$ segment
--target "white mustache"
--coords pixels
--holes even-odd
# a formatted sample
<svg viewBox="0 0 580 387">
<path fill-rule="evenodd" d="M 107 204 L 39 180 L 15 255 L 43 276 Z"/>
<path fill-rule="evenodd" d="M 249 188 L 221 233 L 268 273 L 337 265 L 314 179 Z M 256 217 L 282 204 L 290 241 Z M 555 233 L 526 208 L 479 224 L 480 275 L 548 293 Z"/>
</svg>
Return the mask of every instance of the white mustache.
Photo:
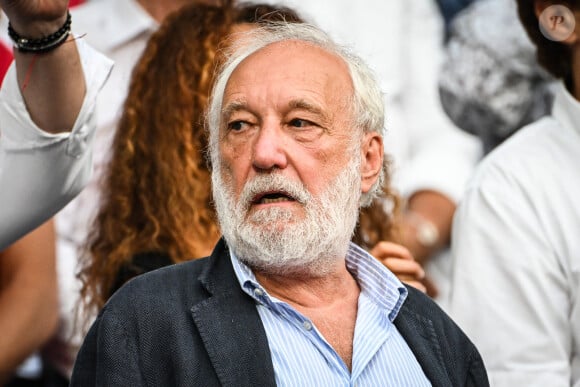
<svg viewBox="0 0 580 387">
<path fill-rule="evenodd" d="M 281 192 L 285 194 L 300 203 L 305 204 L 313 198 L 302 182 L 291 180 L 279 174 L 270 174 L 268 175 L 259 175 L 246 183 L 240 195 L 238 203 L 245 211 L 249 208 L 255 197 L 268 192 Z"/>
</svg>

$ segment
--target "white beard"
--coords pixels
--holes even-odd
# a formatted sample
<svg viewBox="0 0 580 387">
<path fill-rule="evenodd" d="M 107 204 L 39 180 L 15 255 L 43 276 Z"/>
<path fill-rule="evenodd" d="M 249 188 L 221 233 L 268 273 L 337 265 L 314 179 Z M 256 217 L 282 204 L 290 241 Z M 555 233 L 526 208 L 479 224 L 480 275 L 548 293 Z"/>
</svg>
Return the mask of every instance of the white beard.
<svg viewBox="0 0 580 387">
<path fill-rule="evenodd" d="M 345 257 L 358 217 L 361 192 L 360 161 L 356 157 L 337 176 L 318 198 L 313 197 L 301 182 L 292 181 L 279 174 L 263 174 L 246 183 L 236 204 L 232 184 L 223 181 L 221 166 L 216 166 L 212 175 L 214 201 L 222 232 L 226 241 L 237 257 L 250 267 L 265 273 L 278 275 L 299 274 L 315 277 L 324 276 L 332 270 L 335 262 Z M 271 207 L 248 214 L 250 203 L 255 194 L 272 190 L 283 191 L 292 196 L 303 209 L 304 219 L 297 217 L 296 208 Z"/>
</svg>

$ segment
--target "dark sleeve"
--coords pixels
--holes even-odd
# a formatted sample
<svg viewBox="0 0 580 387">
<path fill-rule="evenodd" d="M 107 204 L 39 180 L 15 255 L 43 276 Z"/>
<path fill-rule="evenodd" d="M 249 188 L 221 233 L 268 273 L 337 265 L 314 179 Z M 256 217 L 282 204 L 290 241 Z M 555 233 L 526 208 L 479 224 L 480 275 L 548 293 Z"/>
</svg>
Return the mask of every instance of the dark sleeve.
<svg viewBox="0 0 580 387">
<path fill-rule="evenodd" d="M 407 342 L 426 375 L 434 386 L 471 387 L 490 387 L 483 361 L 476 347 L 465 334 L 441 308 L 431 299 L 419 291 L 408 286 L 408 296 L 394 322 L 397 328 Z"/>
<path fill-rule="evenodd" d="M 71 380 L 70 386 L 86 387 L 91 386 L 124 386 L 141 386 L 145 385 L 139 365 L 137 352 L 133 337 L 126 330 L 115 316 L 110 314 L 105 310 L 93 324 L 86 337 L 76 359 Z"/>
<path fill-rule="evenodd" d="M 489 387 L 489 383 L 487 373 L 481 356 L 473 344 L 471 344 L 473 349 L 472 352 L 471 361 L 469 362 L 469 366 L 466 383 L 465 382 L 466 387 Z"/>
</svg>

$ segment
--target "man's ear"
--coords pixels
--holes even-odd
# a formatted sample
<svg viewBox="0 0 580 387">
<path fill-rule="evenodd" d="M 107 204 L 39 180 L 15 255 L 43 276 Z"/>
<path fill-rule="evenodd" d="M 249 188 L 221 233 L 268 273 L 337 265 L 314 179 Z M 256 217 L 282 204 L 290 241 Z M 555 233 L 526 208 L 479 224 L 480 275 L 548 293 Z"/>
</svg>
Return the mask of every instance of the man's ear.
<svg viewBox="0 0 580 387">
<path fill-rule="evenodd" d="M 367 193 L 379 177 L 383 166 L 384 153 L 382 137 L 376 132 L 364 133 L 363 145 L 361 149 L 361 153 L 362 161 L 361 166 L 362 192 Z"/>
<path fill-rule="evenodd" d="M 572 45 L 578 42 L 578 35 L 575 27 L 575 15 L 568 5 L 564 2 L 557 0 L 534 0 L 534 11 L 541 26 L 542 33 L 549 39 L 559 42 L 565 45 Z"/>
</svg>

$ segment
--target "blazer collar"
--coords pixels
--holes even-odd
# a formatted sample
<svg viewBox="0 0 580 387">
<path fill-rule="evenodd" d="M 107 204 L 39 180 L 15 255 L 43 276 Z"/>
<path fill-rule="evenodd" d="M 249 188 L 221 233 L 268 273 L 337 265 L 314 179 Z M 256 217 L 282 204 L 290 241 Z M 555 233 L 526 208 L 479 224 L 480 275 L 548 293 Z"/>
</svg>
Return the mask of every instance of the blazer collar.
<svg viewBox="0 0 580 387">
<path fill-rule="evenodd" d="M 195 323 L 221 384 L 225 386 L 275 386 L 275 375 L 266 333 L 252 298 L 241 290 L 233 269 L 226 243 L 221 238 L 198 279 L 209 295 L 191 307 L 191 312 Z M 409 295 L 394 322 L 414 354 L 433 387 L 445 387 L 452 384 L 446 370 L 440 343 L 432 320 L 418 312 L 422 309 L 415 303 L 414 294 L 415 290 L 409 288 Z"/>
<path fill-rule="evenodd" d="M 253 300 L 241 290 L 230 261 L 228 247 L 222 238 L 209 258 L 208 264 L 198 279 L 209 294 L 206 298 L 192 306 L 191 311 L 195 323 L 221 384 L 225 386 L 275 386 L 275 376 L 266 334 Z"/>
<path fill-rule="evenodd" d="M 433 387 L 444 387 L 453 385 L 447 373 L 440 344 L 433 321 L 423 314 L 419 313 L 421 308 L 415 305 L 414 293 L 418 291 L 407 286 L 409 290 L 409 294 L 398 315 L 394 321 L 395 325 L 405 340 L 417 359 L 427 377 L 431 382 Z"/>
</svg>

